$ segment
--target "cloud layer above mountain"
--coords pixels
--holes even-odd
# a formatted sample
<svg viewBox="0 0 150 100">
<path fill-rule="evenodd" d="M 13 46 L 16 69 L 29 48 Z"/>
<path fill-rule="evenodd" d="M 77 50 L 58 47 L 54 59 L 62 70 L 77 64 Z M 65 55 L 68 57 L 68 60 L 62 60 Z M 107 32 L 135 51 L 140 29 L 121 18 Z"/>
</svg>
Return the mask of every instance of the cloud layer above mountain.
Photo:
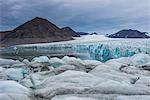
<svg viewBox="0 0 150 100">
<path fill-rule="evenodd" d="M 128 28 L 137 29 L 142 31 L 146 31 L 150 32 L 150 0 L 2 0 L 0 4 L 0 8 L 1 12 L 0 17 L 0 30 L 5 30 L 12 29 L 21 24 L 37 16 L 46 18 L 60 27 L 66 26 L 70 26 L 71 27 L 77 31 L 93 32 L 95 31 L 101 33 L 108 33 L 115 32 L 121 29 L 130 29 Z"/>
</svg>

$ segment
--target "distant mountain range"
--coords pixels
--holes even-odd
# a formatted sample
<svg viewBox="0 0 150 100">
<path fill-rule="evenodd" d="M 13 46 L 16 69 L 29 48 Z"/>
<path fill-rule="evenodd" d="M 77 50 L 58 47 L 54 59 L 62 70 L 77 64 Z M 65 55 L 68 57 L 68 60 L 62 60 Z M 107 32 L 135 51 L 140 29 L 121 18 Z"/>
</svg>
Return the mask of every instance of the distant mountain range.
<svg viewBox="0 0 150 100">
<path fill-rule="evenodd" d="M 97 35 L 99 34 L 95 32 L 91 33 L 81 32 L 77 32 L 78 34 L 83 35 Z"/>
<path fill-rule="evenodd" d="M 77 32 L 78 34 L 83 35 L 89 35 L 89 33 L 83 32 Z"/>
<path fill-rule="evenodd" d="M 13 30 L 9 31 L 6 31 L 0 32 L 0 42 L 1 46 L 8 46 L 22 44 L 27 44 L 32 43 L 30 44 L 37 43 L 42 43 L 53 42 L 62 41 L 73 40 L 72 36 L 73 38 L 75 36 L 79 37 L 80 35 L 69 27 L 61 28 L 57 27 L 57 26 L 46 19 L 38 17 L 35 18 L 19 26 Z"/>
<path fill-rule="evenodd" d="M 137 30 L 127 29 L 129 30 L 122 30 L 114 34 L 108 35 L 108 37 L 113 38 L 150 38 L 147 34 L 149 33 L 145 32 L 141 32 Z"/>
<path fill-rule="evenodd" d="M 46 19 L 38 17 L 37 17 L 33 19 L 29 21 L 28 21 L 14 29 L 13 30 L 0 32 L 0 46 L 9 46 L 22 44 L 26 44 L 43 43 L 47 43 L 51 42 L 64 41 L 73 40 L 73 37 L 80 37 L 80 35 L 95 35 L 99 34 L 95 32 L 93 33 L 77 32 L 72 29 L 69 27 L 60 28 Z M 142 32 L 135 30 L 130 29 L 128 30 L 122 30 L 114 34 L 108 35 L 107 36 L 111 38 L 150 38 L 147 32 Z"/>
</svg>

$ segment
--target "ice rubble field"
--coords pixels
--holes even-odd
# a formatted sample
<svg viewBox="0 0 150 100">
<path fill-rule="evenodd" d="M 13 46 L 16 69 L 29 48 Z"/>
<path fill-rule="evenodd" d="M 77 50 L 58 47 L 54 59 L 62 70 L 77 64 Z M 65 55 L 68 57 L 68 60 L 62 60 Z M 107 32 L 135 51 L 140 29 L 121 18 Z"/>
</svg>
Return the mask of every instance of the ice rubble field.
<svg viewBox="0 0 150 100">
<path fill-rule="evenodd" d="M 116 59 L 109 60 L 104 63 L 94 60 L 82 60 L 78 58 L 65 56 L 61 59 L 57 58 L 58 57 L 50 58 L 44 56 L 36 57 L 29 61 L 26 58 L 22 61 L 7 59 L 0 59 L 0 100 L 150 100 L 150 57 L 148 54 L 140 53 L 130 57 L 123 57 Z"/>
</svg>

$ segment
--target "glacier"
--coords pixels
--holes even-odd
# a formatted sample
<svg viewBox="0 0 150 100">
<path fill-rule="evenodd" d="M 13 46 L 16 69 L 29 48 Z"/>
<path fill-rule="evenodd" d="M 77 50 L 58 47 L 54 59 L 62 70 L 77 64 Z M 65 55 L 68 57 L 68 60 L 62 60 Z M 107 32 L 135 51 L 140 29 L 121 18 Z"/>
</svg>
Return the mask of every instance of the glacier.
<svg viewBox="0 0 150 100">
<path fill-rule="evenodd" d="M 105 40 L 98 42 L 85 42 L 81 43 L 77 42 L 70 42 L 64 43 L 62 42 L 54 44 L 53 43 L 41 44 L 22 45 L 20 45 L 4 48 L 0 48 L 1 56 L 5 57 L 9 56 L 13 57 L 30 57 L 32 58 L 36 56 L 46 55 L 49 56 L 67 56 L 72 55 L 78 57 L 82 59 L 87 59 L 98 60 L 104 62 L 111 59 L 123 57 L 129 57 L 134 55 L 135 54 L 140 53 L 144 52 L 142 53 L 150 54 L 150 40 L 148 39 L 117 39 L 115 40 Z"/>
</svg>

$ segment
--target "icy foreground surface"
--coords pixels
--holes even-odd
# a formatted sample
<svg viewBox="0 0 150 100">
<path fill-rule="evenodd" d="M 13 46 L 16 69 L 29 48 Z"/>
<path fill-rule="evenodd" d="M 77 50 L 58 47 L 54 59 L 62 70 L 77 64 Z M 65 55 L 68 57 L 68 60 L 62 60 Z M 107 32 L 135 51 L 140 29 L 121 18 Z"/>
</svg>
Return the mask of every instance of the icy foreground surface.
<svg viewBox="0 0 150 100">
<path fill-rule="evenodd" d="M 1 56 L 7 57 L 5 56 L 24 57 L 33 57 L 42 55 L 51 56 L 56 56 L 73 55 L 82 59 L 89 59 L 98 60 L 104 62 L 111 59 L 115 58 L 126 57 L 130 57 L 138 53 L 145 53 L 150 55 L 150 39 L 113 39 L 107 38 L 101 35 L 89 35 L 91 36 L 86 36 L 75 39 L 77 40 L 62 42 L 54 43 L 36 44 L 21 45 L 5 48 L 0 48 Z"/>
<path fill-rule="evenodd" d="M 16 61 L 9 59 L 0 59 L 0 100 L 48 100 L 106 100 L 150 100 L 150 55 L 143 53 L 138 53 L 131 57 L 123 57 L 116 59 L 108 60 L 107 62 L 103 63 L 99 61 L 93 60 L 82 60 L 78 58 L 65 56 L 61 59 L 55 57 L 51 58 L 44 56 L 35 57 L 30 62 L 26 59 L 21 61 Z"/>
</svg>

